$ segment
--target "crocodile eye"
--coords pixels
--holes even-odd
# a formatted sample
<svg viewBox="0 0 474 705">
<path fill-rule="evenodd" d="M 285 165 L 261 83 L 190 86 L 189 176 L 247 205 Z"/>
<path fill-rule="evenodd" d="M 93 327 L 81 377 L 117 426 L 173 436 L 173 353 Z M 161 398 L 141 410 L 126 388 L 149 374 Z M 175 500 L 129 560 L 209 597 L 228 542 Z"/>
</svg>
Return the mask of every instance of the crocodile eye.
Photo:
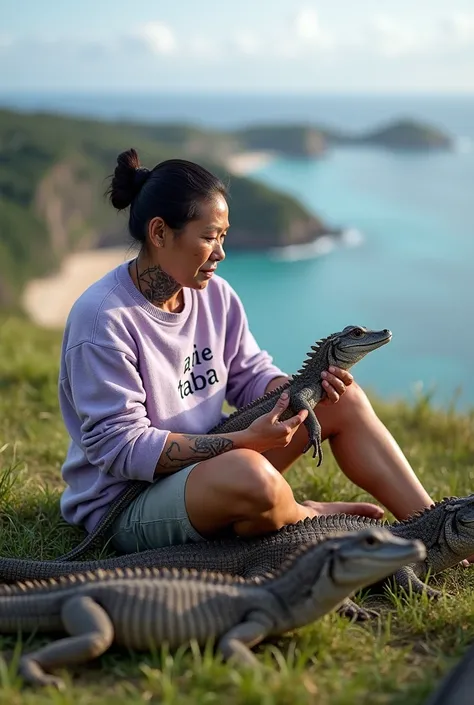
<svg viewBox="0 0 474 705">
<path fill-rule="evenodd" d="M 364 545 L 369 547 L 373 547 L 378 545 L 379 543 L 379 539 L 374 536 L 369 536 L 364 539 Z"/>
<path fill-rule="evenodd" d="M 355 328 L 352 332 L 352 336 L 358 338 L 360 338 L 364 333 L 364 331 L 360 328 Z"/>
</svg>

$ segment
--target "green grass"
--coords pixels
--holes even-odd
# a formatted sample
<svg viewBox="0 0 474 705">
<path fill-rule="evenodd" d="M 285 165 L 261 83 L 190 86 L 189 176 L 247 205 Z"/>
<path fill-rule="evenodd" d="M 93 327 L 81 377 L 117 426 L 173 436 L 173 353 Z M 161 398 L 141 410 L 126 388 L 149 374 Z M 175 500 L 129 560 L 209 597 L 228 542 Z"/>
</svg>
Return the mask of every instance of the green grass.
<svg viewBox="0 0 474 705">
<path fill-rule="evenodd" d="M 305 703 L 331 704 L 412 705 L 423 703 L 433 686 L 461 655 L 474 636 L 474 576 L 471 571 L 458 568 L 432 581 L 456 598 L 430 604 L 421 596 L 404 597 L 396 593 L 383 609 L 380 621 L 360 627 L 332 613 L 314 624 L 256 648 L 263 669 L 255 673 L 228 667 L 207 648 L 201 652 L 192 645 L 170 655 L 164 647 L 153 654 L 133 654 L 114 648 L 96 661 L 63 674 L 68 685 L 65 693 L 24 688 L 15 670 L 20 648 L 28 648 L 33 638 L 23 634 L 23 644 L 13 637 L 0 638 L 0 703 L 23 704 L 88 705 L 94 703 L 155 703 L 255 705 L 299 705 Z M 68 443 L 58 409 L 56 387 L 61 335 L 39 329 L 20 318 L 0 318 L 0 555 L 52 558 L 74 546 L 83 535 L 60 520 L 58 502 L 62 488 L 60 468 Z M 442 413 L 433 409 L 425 396 L 412 405 L 375 403 L 378 412 L 395 436 L 433 498 L 470 493 L 474 486 L 474 413 L 457 415 L 452 408 Z M 324 465 L 319 470 L 308 457 L 293 466 L 289 478 L 297 497 L 369 499 L 343 477 L 326 447 Z M 34 643 L 46 643 L 49 639 L 34 637 Z"/>
</svg>

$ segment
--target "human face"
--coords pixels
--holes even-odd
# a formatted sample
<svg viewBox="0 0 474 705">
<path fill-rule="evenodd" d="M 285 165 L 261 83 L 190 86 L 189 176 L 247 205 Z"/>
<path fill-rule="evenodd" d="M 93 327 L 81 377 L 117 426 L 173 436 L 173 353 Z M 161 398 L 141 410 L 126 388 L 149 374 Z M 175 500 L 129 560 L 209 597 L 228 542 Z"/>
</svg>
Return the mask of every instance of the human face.
<svg viewBox="0 0 474 705">
<path fill-rule="evenodd" d="M 210 201 L 206 201 L 201 204 L 199 210 L 199 218 L 188 223 L 182 231 L 177 235 L 165 227 L 160 247 L 155 251 L 159 266 L 181 286 L 200 290 L 205 289 L 217 267 L 218 263 L 224 259 L 225 255 L 223 247 L 226 234 L 229 227 L 227 202 L 222 195 L 218 194 Z"/>
</svg>

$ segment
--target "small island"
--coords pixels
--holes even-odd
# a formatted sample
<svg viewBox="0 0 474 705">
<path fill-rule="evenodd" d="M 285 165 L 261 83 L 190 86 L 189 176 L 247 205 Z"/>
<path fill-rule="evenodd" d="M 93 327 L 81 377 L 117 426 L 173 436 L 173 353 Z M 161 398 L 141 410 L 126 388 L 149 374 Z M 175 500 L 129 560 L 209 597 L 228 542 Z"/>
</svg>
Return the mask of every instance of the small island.
<svg viewBox="0 0 474 705">
<path fill-rule="evenodd" d="M 410 120 L 402 120 L 390 123 L 376 130 L 367 133 L 359 137 L 354 140 L 355 144 L 373 145 L 378 147 L 382 147 L 393 150 L 409 151 L 419 151 L 450 150 L 454 148 L 454 141 L 450 136 L 438 129 L 428 125 Z"/>
<path fill-rule="evenodd" d="M 330 150 L 339 146 L 371 146 L 398 151 L 419 151 L 450 150 L 454 148 L 455 141 L 451 136 L 436 127 L 408 119 L 390 122 L 378 128 L 358 134 L 349 134 L 338 130 L 306 125 L 260 125 L 233 133 L 241 150 L 256 151 L 267 151 L 275 155 L 294 158 L 319 158 L 325 156 Z"/>
</svg>

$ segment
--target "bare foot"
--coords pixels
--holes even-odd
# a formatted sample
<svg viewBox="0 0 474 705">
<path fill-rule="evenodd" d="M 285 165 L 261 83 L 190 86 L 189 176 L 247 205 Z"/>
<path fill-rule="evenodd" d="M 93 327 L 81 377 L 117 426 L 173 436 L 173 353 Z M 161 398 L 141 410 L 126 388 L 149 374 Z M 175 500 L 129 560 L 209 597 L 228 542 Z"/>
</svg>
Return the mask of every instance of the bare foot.
<svg viewBox="0 0 474 705">
<path fill-rule="evenodd" d="M 474 554 L 466 559 L 463 560 L 459 562 L 461 566 L 466 568 L 471 566 L 474 562 Z"/>
<path fill-rule="evenodd" d="M 363 502 L 318 502 L 307 500 L 300 503 L 314 511 L 314 516 L 344 513 L 347 514 L 364 516 L 376 519 L 381 519 L 384 514 L 384 510 L 375 504 Z"/>
</svg>

